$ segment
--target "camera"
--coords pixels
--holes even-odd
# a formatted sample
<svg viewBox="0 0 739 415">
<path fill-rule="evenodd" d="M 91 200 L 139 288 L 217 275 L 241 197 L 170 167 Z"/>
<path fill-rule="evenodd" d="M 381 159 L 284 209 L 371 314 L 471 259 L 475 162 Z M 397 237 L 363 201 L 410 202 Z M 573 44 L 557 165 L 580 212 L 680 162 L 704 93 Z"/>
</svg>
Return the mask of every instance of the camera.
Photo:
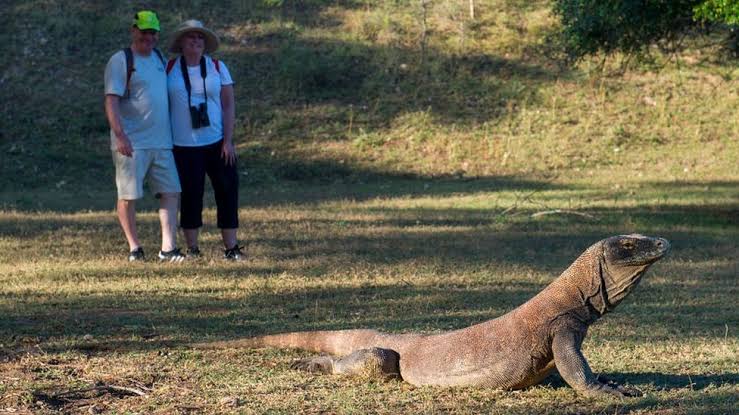
<svg viewBox="0 0 739 415">
<path fill-rule="evenodd" d="M 210 123 L 207 111 L 207 107 L 205 103 L 200 103 L 197 107 L 193 106 L 190 106 L 190 113 L 192 124 L 192 128 L 195 129 L 210 126 Z"/>
</svg>

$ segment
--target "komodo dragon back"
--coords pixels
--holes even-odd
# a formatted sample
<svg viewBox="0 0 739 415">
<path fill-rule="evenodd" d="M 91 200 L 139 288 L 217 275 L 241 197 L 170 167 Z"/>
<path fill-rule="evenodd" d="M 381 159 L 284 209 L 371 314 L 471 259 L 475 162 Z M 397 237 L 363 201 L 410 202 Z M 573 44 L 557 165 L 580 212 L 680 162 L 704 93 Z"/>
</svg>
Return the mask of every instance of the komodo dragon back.
<svg viewBox="0 0 739 415">
<path fill-rule="evenodd" d="M 412 334 L 387 334 L 367 329 L 286 333 L 193 345 L 201 349 L 244 347 L 296 348 L 335 355 L 299 360 L 293 367 L 317 372 L 351 374 L 379 372 L 389 376 L 398 376 L 415 385 L 463 386 L 475 385 L 503 389 L 520 389 L 537 383 L 555 368 L 569 385 L 584 394 L 630 396 L 639 393 L 594 375 L 580 349 L 589 325 L 616 307 L 637 285 L 649 267 L 667 254 L 671 246 L 665 239 L 635 234 L 610 237 L 593 244 L 547 287 L 531 299 L 503 316 L 462 329 L 432 335 Z"/>
</svg>

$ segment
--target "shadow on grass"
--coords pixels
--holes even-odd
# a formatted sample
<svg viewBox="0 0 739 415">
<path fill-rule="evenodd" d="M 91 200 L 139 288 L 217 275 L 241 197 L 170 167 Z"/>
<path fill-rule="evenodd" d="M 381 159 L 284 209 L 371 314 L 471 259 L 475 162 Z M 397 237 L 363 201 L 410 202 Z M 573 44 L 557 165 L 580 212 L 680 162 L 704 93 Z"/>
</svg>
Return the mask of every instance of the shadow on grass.
<svg viewBox="0 0 739 415">
<path fill-rule="evenodd" d="M 539 270 L 561 270 L 592 243 L 609 236 L 635 232 L 664 237 L 671 241 L 674 249 L 671 257 L 686 261 L 720 261 L 714 267 L 732 266 L 720 262 L 730 258 L 737 250 L 735 236 L 736 206 L 728 203 L 701 208 L 671 205 L 612 209 L 601 208 L 589 210 L 596 218 L 591 220 L 575 216 L 559 215 L 531 218 L 531 209 L 506 213 L 504 208 L 476 209 L 370 207 L 347 212 L 366 215 L 359 219 L 312 217 L 310 206 L 304 217 L 294 219 L 277 213 L 274 218 L 244 221 L 244 241 L 259 258 L 276 261 L 276 266 L 260 271 L 245 263 L 243 273 L 255 275 L 287 271 L 299 276 L 322 276 L 321 267 L 335 267 L 359 261 L 380 266 L 423 260 L 427 265 L 471 268 L 487 266 L 518 266 Z M 42 255 L 57 255 L 63 260 L 89 257 L 89 253 L 79 250 L 77 239 L 100 242 L 95 249 L 100 256 L 120 256 L 124 243 L 114 213 L 85 216 L 0 215 L 0 236 L 21 243 L 54 240 L 57 233 L 64 233 L 69 240 L 58 241 L 45 247 L 43 252 L 24 252 L 22 256 L 8 255 L 6 263 L 16 263 Z M 159 234 L 157 219 L 151 215 L 138 221 L 142 232 L 150 231 Z"/>
<path fill-rule="evenodd" d="M 523 193 L 551 190 L 567 189 L 576 190 L 577 186 L 556 184 L 545 181 L 513 176 L 488 177 L 460 179 L 453 176 L 439 177 L 385 172 L 359 168 L 353 169 L 338 163 L 331 163 L 331 168 L 324 162 L 291 161 L 277 159 L 265 162 L 271 166 L 257 182 L 261 181 L 266 175 L 272 178 L 269 183 L 244 183 L 243 177 L 240 190 L 241 208 L 276 206 L 286 204 L 306 205 L 335 200 L 363 200 L 388 197 L 443 197 L 451 195 L 503 191 L 519 191 Z M 33 191 L 0 192 L 0 209 L 21 212 L 47 212 L 66 213 L 114 210 L 116 197 L 112 166 L 111 165 L 109 187 L 83 188 L 76 188 L 71 185 L 55 189 L 37 189 Z M 141 211 L 156 209 L 158 204 L 145 187 L 146 196 L 137 202 L 137 206 Z M 205 207 L 215 207 L 210 187 L 206 185 Z"/>
<path fill-rule="evenodd" d="M 735 372 L 712 374 L 679 375 L 670 373 L 646 372 L 632 373 L 628 372 L 610 373 L 603 374 L 620 384 L 635 387 L 644 392 L 644 396 L 619 399 L 611 399 L 605 398 L 605 402 L 614 402 L 608 404 L 606 408 L 598 409 L 597 412 L 618 414 L 635 412 L 658 413 L 663 411 L 707 415 L 736 413 L 736 396 L 735 387 L 739 381 L 739 374 Z M 554 374 L 542 381 L 542 386 L 558 389 L 566 389 L 570 388 L 558 374 Z M 558 410 L 559 403 L 553 402 L 552 413 L 572 413 L 571 409 Z M 592 405 L 593 398 L 588 398 Z M 657 389 L 653 393 L 650 389 Z"/>
<path fill-rule="evenodd" d="M 659 390 L 670 390 L 681 389 L 700 390 L 725 384 L 739 384 L 739 373 L 733 372 L 727 372 L 715 374 L 706 374 L 684 375 L 646 371 L 644 372 L 620 372 L 602 373 L 605 377 L 622 385 L 627 385 L 641 389 L 648 387 L 652 387 Z M 555 372 L 546 378 L 542 383 L 543 386 L 555 388 L 569 388 L 569 385 Z"/>
<path fill-rule="evenodd" d="M 345 262 L 340 257 L 337 264 L 351 273 L 352 264 L 373 259 L 383 266 L 394 263 L 417 264 L 416 272 L 440 275 L 432 285 L 422 285 L 410 275 L 388 284 L 378 284 L 369 279 L 361 287 L 342 287 L 339 283 L 323 282 L 330 267 L 319 262 L 315 268 L 287 263 L 277 268 L 260 268 L 248 265 L 231 268 L 141 266 L 118 270 L 86 268 L 59 276 L 51 270 L 38 272 L 34 277 L 44 281 L 96 281 L 149 278 L 174 280 L 170 288 L 156 290 L 133 286 L 121 293 L 87 289 L 84 294 L 55 294 L 29 291 L 0 295 L 0 338 L 4 344 L 41 343 L 45 350 L 82 349 L 105 351 L 158 348 L 163 342 L 184 343 L 210 338 L 232 338 L 287 331 L 371 328 L 392 332 L 452 330 L 464 327 L 499 316 L 525 302 L 563 271 L 596 237 L 518 233 L 480 239 L 483 234 L 467 233 L 464 244 L 442 243 L 422 235 L 391 241 L 384 238 L 375 242 L 385 250 L 379 258 L 354 251 Z M 607 321 L 626 326 L 617 335 L 635 342 L 723 333 L 727 317 L 733 314 L 732 299 L 735 264 L 716 265 L 708 262 L 693 269 L 699 276 L 710 269 L 712 277 L 690 282 L 693 277 L 669 264 L 669 258 L 665 264 L 657 264 L 634 295 Z M 308 281 L 295 286 L 274 285 L 270 278 L 285 272 Z M 521 267 L 522 278 L 499 280 L 496 270 L 508 266 Z M 475 275 L 460 282 L 455 279 L 445 282 L 442 275 L 470 271 Z M 202 274 L 213 283 L 193 286 L 189 283 L 175 283 L 183 278 L 193 279 Z M 690 261 L 690 250 L 676 245 L 672 256 L 684 261 Z M 532 271 L 549 272 L 552 278 L 544 281 L 524 276 Z M 669 272 L 667 281 L 654 283 L 650 278 L 653 274 Z M 337 245 L 356 243 L 367 245 L 367 241 L 336 240 L 330 243 Z M 524 255 L 510 255 L 506 249 L 522 249 Z M 246 280 L 254 280 L 250 289 L 238 288 Z M 317 253 L 303 252 L 305 256 L 331 254 L 323 250 Z M 411 244 L 415 248 L 397 254 L 401 247 Z M 716 243 L 707 236 L 702 243 Z M 92 336 L 93 341 L 84 340 L 85 335 Z"/>
<path fill-rule="evenodd" d="M 706 388 L 723 384 L 739 384 L 739 373 L 735 372 L 729 372 L 706 375 L 702 374 L 688 375 L 683 375 L 654 372 L 641 372 L 635 373 L 623 372 L 606 374 L 608 377 L 620 383 L 629 383 L 635 385 L 652 385 L 656 388 L 662 390 L 678 389 L 687 388 L 693 390 L 701 390 Z"/>
<path fill-rule="evenodd" d="M 358 288 L 312 288 L 272 293 L 242 293 L 229 289 L 210 288 L 179 290 L 154 295 L 144 292 L 133 295 L 109 295 L 94 292 L 84 296 L 56 296 L 28 294 L 19 296 L 13 309 L 3 309 L 0 319 L 0 337 L 14 341 L 30 340 L 79 342 L 86 334 L 116 344 L 121 342 L 139 344 L 141 340 L 156 338 L 181 340 L 228 335 L 245 336 L 284 330 L 332 330 L 361 325 L 389 331 L 460 328 L 470 324 L 470 320 L 483 321 L 513 308 L 535 294 L 541 288 L 537 283 L 513 282 L 502 286 L 494 286 L 472 290 L 442 284 L 432 287 L 404 285 L 380 286 L 375 285 Z"/>
</svg>

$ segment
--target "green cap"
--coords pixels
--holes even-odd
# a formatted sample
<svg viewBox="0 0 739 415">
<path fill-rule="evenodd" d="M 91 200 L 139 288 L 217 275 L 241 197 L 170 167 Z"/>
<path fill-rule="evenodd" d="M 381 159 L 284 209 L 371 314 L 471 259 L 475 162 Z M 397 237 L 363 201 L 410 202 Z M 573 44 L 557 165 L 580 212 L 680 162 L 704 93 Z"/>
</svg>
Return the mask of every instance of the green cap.
<svg viewBox="0 0 739 415">
<path fill-rule="evenodd" d="M 159 20 L 156 14 L 152 11 L 147 10 L 143 10 L 136 13 L 133 22 L 133 26 L 135 26 L 141 30 L 153 30 L 160 31 L 160 25 Z"/>
</svg>

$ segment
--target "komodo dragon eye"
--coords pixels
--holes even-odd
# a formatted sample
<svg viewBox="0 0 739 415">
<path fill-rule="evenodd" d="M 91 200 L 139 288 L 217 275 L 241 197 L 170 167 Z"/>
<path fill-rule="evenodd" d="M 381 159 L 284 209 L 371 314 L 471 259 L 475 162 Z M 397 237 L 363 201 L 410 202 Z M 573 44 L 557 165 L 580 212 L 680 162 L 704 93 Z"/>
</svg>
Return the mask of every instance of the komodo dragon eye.
<svg viewBox="0 0 739 415">
<path fill-rule="evenodd" d="M 631 239 L 621 240 L 621 244 L 623 248 L 630 250 L 634 249 L 635 245 L 634 241 L 630 240 Z"/>
</svg>

